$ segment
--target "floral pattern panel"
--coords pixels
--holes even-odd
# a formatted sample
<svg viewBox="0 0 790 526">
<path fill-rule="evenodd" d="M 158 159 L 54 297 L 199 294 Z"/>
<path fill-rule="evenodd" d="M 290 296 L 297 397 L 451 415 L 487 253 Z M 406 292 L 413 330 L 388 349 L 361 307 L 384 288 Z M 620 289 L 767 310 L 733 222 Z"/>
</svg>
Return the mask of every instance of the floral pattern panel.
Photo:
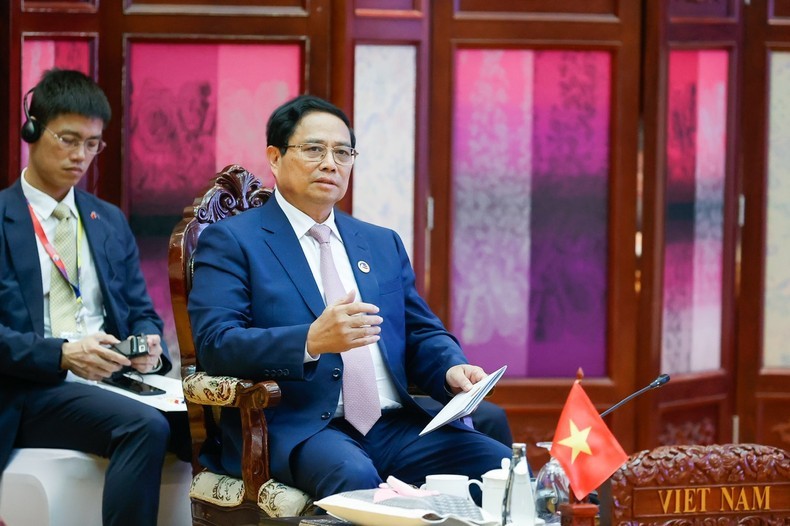
<svg viewBox="0 0 790 526">
<path fill-rule="evenodd" d="M 787 344 L 790 339 L 790 263 L 790 147 L 790 89 L 790 51 L 771 52 L 770 59 L 769 145 L 768 155 L 767 222 L 765 269 L 763 348 L 764 367 L 790 367 L 790 350 Z"/>
<path fill-rule="evenodd" d="M 452 181 L 452 327 L 471 361 L 491 371 L 507 363 L 509 377 L 542 377 L 573 376 L 581 366 L 588 377 L 606 375 L 606 292 L 611 62 L 609 51 L 459 49 L 455 56 Z"/>
<path fill-rule="evenodd" d="M 131 224 L 140 245 L 143 271 L 156 308 L 165 321 L 165 339 L 173 352 L 177 346 L 170 301 L 167 268 L 168 238 L 182 213 L 215 174 L 228 164 L 240 164 L 270 187 L 274 183 L 266 161 L 266 123 L 271 112 L 278 105 L 300 93 L 303 86 L 303 49 L 301 43 L 166 43 L 133 41 L 128 44 L 127 85 L 128 108 L 125 123 L 125 143 L 124 178 Z"/>
<path fill-rule="evenodd" d="M 721 316 L 724 186 L 726 170 L 726 138 L 729 54 L 722 50 L 677 50 L 670 52 L 669 61 L 667 122 L 665 241 L 662 331 L 662 373 L 686 373 L 718 369 L 721 362 Z"/>
<path fill-rule="evenodd" d="M 416 47 L 412 45 L 358 45 L 355 49 L 354 127 L 360 154 L 355 161 L 353 190 L 353 215 L 360 219 L 391 228 L 399 233 L 409 254 L 413 257 L 416 90 Z"/>
</svg>

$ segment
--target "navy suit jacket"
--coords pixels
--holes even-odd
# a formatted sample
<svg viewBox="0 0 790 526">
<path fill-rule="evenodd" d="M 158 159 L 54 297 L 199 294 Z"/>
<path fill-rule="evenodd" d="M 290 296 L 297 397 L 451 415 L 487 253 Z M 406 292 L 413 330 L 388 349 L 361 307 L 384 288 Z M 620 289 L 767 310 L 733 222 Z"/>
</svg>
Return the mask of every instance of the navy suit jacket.
<svg viewBox="0 0 790 526">
<path fill-rule="evenodd" d="M 265 411 L 268 423 L 272 476 L 285 483 L 293 483 L 287 463 L 293 448 L 326 426 L 334 415 L 341 388 L 343 365 L 339 354 L 324 354 L 317 362 L 303 363 L 308 328 L 326 307 L 298 240 L 283 211 L 272 197 L 261 207 L 215 223 L 202 231 L 195 254 L 193 286 L 189 298 L 189 311 L 199 363 L 209 374 L 237 376 L 254 380 L 276 380 L 282 389 L 281 404 Z M 412 383 L 437 400 L 446 404 L 445 373 L 450 367 L 467 362 L 455 338 L 449 334 L 416 291 L 414 274 L 401 240 L 395 232 L 336 212 L 336 219 L 363 301 L 377 305 L 383 318 L 379 345 L 404 407 L 423 412 L 406 392 Z M 213 468 L 240 475 L 241 433 L 238 412 L 225 411 L 222 418 L 223 444 L 219 459 L 204 458 Z M 369 273 L 361 272 L 359 261 L 368 263 Z"/>
<path fill-rule="evenodd" d="M 44 315 L 42 281 L 35 233 L 26 200 L 22 191 L 21 183 L 18 179 L 12 186 L 0 192 L 0 431 L 0 470 L 6 466 L 14 442 L 21 415 L 23 396 L 35 395 L 33 391 L 65 380 L 66 372 L 60 369 L 62 338 L 44 338 Z M 163 323 L 154 310 L 140 269 L 137 245 L 127 222 L 120 209 L 82 190 L 75 189 L 75 199 L 99 279 L 105 312 L 105 331 L 123 340 L 131 334 L 162 334 Z M 159 374 L 164 374 L 172 367 L 167 349 L 163 341 L 163 366 Z"/>
</svg>

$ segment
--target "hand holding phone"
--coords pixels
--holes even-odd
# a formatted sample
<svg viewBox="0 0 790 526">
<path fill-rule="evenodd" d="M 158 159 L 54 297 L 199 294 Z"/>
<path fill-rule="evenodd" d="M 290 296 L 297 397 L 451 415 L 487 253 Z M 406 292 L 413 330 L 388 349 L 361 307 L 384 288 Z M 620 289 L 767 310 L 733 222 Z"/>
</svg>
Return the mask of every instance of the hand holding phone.
<svg viewBox="0 0 790 526">
<path fill-rule="evenodd" d="M 117 344 L 114 344 L 110 347 L 117 352 L 125 356 L 130 359 L 149 354 L 149 349 L 146 335 L 141 334 L 139 335 L 133 335 Z"/>
</svg>

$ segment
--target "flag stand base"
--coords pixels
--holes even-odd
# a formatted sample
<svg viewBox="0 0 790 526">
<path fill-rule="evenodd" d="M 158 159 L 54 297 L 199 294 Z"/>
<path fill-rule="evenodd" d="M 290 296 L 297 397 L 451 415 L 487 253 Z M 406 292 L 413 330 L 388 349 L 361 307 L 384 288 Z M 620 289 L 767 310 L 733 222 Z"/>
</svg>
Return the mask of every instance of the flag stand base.
<svg viewBox="0 0 790 526">
<path fill-rule="evenodd" d="M 564 503 L 559 505 L 559 511 L 561 515 L 561 526 L 595 526 L 595 519 L 599 509 L 597 505 L 588 503 L 576 503 L 574 504 Z"/>
</svg>

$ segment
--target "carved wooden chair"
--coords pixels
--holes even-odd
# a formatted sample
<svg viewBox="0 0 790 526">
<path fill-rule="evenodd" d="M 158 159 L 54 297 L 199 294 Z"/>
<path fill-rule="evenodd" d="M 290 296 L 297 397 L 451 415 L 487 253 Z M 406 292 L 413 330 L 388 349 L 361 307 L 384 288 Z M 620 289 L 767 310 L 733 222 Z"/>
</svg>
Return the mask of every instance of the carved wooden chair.
<svg viewBox="0 0 790 526">
<path fill-rule="evenodd" d="M 208 225 L 261 205 L 271 196 L 271 190 L 263 187 L 256 177 L 237 164 L 225 168 L 212 180 L 209 189 L 197 197 L 192 205 L 185 208 L 183 218 L 174 229 L 170 238 L 168 260 L 171 297 L 181 357 L 183 385 L 188 408 L 193 447 L 193 479 L 190 493 L 193 525 L 258 524 L 260 517 L 296 516 L 305 513 L 311 505 L 308 495 L 270 479 L 266 420 L 262 410 L 278 404 L 281 394 L 275 381 L 253 382 L 239 378 L 207 376 L 197 361 L 187 309 L 187 301 L 192 283 L 193 253 L 202 230 Z M 243 430 L 242 480 L 209 471 L 199 464 L 198 455 L 204 444 L 214 442 L 219 435 L 218 421 L 221 407 L 234 407 L 240 410 Z"/>
<path fill-rule="evenodd" d="M 790 453 L 778 448 L 752 444 L 726 444 L 705 446 L 693 445 L 663 446 L 633 454 L 601 489 L 601 508 L 600 525 L 624 525 L 680 526 L 745 524 L 754 525 L 790 525 Z"/>
</svg>

